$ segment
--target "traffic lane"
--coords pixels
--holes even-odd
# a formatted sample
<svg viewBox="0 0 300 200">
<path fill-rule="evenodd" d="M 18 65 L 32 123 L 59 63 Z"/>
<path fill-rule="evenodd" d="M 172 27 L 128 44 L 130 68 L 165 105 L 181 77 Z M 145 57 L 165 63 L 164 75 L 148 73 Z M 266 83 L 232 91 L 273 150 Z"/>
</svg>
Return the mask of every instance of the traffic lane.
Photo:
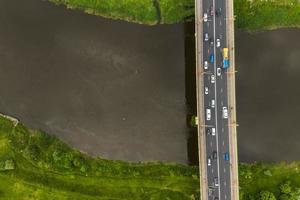
<svg viewBox="0 0 300 200">
<path fill-rule="evenodd" d="M 231 190 L 230 189 L 230 166 L 229 162 L 224 160 L 224 154 L 228 152 L 229 152 L 229 134 L 228 123 L 228 119 L 224 119 L 223 116 L 219 121 L 222 125 L 223 129 L 221 129 L 221 134 L 219 135 L 219 139 L 222 140 L 222 146 L 219 147 L 220 151 L 220 152 L 219 156 L 222 157 L 220 164 L 220 168 L 223 169 L 223 173 L 220 174 L 220 180 L 222 185 L 221 189 L 221 193 L 224 199 L 226 197 L 230 197 Z M 220 86 L 220 91 L 223 87 L 224 93 L 224 95 L 218 94 L 222 100 L 220 103 L 220 106 L 223 103 L 224 106 L 228 107 L 227 90 L 227 76 L 224 76 L 225 78 L 221 80 L 217 80 Z M 221 116 L 223 114 L 222 109 L 219 110 Z"/>
<path fill-rule="evenodd" d="M 210 186 L 214 186 L 214 178 L 219 176 L 218 175 L 218 166 L 217 162 L 213 158 L 213 152 L 216 151 L 217 147 L 216 140 L 216 136 L 210 136 L 212 137 L 207 137 L 206 144 L 207 159 L 209 156 L 211 159 L 211 166 L 207 167 L 207 171 L 208 185 Z M 206 120 L 207 125 L 211 125 L 210 126 L 215 128 L 216 119 L 215 112 L 214 108 L 211 107 L 211 100 L 215 98 L 216 94 L 214 89 L 215 85 L 216 84 L 211 82 L 211 76 L 214 72 L 214 66 L 211 64 L 209 68 L 210 74 L 205 74 L 204 76 L 204 80 L 205 84 L 209 89 L 209 95 L 206 95 L 204 99 L 205 103 L 205 109 L 207 108 L 211 109 L 211 120 L 208 121 Z M 209 145 L 212 143 L 214 145 Z M 217 195 L 218 197 L 218 194 L 214 194 Z"/>
<path fill-rule="evenodd" d="M 218 135 L 220 143 L 219 144 L 219 151 L 218 155 L 220 159 L 220 166 L 219 164 L 220 172 L 220 178 L 219 176 L 220 182 L 220 192 L 221 198 L 227 199 L 230 195 L 230 169 L 224 160 L 224 153 L 226 153 L 229 148 L 228 131 L 227 119 L 223 119 L 223 113 L 222 108 L 223 106 L 227 106 L 227 90 L 226 86 L 227 80 L 226 75 L 223 74 L 227 71 L 223 69 L 222 70 L 222 76 L 218 77 L 218 75 L 216 80 L 217 88 L 217 92 L 218 102 L 216 102 L 218 106 L 218 119 L 217 119 L 219 124 L 218 129 L 219 134 Z M 216 62 L 221 64 L 223 60 L 221 52 L 221 50 L 224 46 L 224 43 L 223 43 L 216 54 Z"/>
<path fill-rule="evenodd" d="M 207 167 L 208 184 L 211 185 L 212 185 L 213 181 L 213 177 L 216 172 L 217 172 L 218 168 L 216 164 L 212 158 L 213 151 L 217 148 L 217 145 L 215 141 L 215 136 L 209 135 L 211 136 L 206 135 L 206 159 L 211 158 L 211 167 Z M 215 109 L 211 108 L 210 101 L 211 99 L 215 97 L 215 94 L 211 87 L 212 85 L 207 75 L 204 76 L 205 81 L 205 85 L 209 87 L 210 91 L 208 95 L 205 95 L 204 101 L 205 109 L 211 109 L 211 116 L 211 120 L 207 120 L 207 116 L 205 116 L 205 120 L 207 127 L 208 125 L 210 129 L 213 127 L 215 127 L 215 117 L 214 110 Z M 207 130 L 208 126 L 206 129 Z"/>
</svg>

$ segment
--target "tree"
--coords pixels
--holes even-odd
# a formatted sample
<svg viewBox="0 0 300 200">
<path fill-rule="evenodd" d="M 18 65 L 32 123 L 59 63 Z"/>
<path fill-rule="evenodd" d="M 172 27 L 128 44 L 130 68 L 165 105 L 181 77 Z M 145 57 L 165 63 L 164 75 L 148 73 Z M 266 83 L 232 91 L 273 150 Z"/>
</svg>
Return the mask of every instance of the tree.
<svg viewBox="0 0 300 200">
<path fill-rule="evenodd" d="M 15 169 L 15 164 L 13 160 L 6 160 L 5 163 L 4 169 L 7 170 L 11 170 Z"/>
<path fill-rule="evenodd" d="M 276 199 L 275 195 L 271 192 L 267 191 L 263 191 L 261 192 L 260 192 L 259 196 L 259 200 L 276 200 Z"/>
<path fill-rule="evenodd" d="M 291 184 L 290 181 L 288 181 L 280 185 L 280 190 L 282 194 L 290 194 L 292 192 L 292 188 L 290 184 Z"/>
</svg>

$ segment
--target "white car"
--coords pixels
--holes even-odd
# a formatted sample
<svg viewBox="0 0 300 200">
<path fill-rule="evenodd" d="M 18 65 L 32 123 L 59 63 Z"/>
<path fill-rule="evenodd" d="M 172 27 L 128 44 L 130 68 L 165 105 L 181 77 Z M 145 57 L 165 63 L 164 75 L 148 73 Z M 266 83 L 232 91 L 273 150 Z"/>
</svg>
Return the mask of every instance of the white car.
<svg viewBox="0 0 300 200">
<path fill-rule="evenodd" d="M 211 133 L 212 136 L 215 136 L 216 134 L 216 129 L 214 128 L 210 129 L 212 130 Z"/>
<path fill-rule="evenodd" d="M 225 105 L 222 109 L 223 118 L 226 119 L 228 118 L 228 110 L 226 106 Z"/>
<path fill-rule="evenodd" d="M 207 162 L 208 166 L 211 166 L 211 159 L 212 158 L 208 157 Z"/>
<path fill-rule="evenodd" d="M 208 92 L 208 87 L 205 87 L 205 93 L 207 96 Z"/>
<path fill-rule="evenodd" d="M 207 22 L 208 21 L 208 17 L 207 13 L 204 13 L 204 17 L 203 18 L 204 22 Z"/>
<path fill-rule="evenodd" d="M 215 187 L 218 187 L 219 186 L 218 179 L 216 176 L 214 179 L 214 183 Z"/>
<path fill-rule="evenodd" d="M 221 76 L 221 68 L 219 66 L 217 69 L 217 76 Z"/>
<path fill-rule="evenodd" d="M 209 39 L 209 35 L 210 34 L 206 33 L 204 35 L 204 41 L 208 41 Z"/>
<path fill-rule="evenodd" d="M 209 121 L 211 120 L 211 109 L 206 109 L 206 120 Z"/>
<path fill-rule="evenodd" d="M 217 39 L 216 42 L 216 46 L 219 47 L 220 47 L 220 39 Z"/>
<path fill-rule="evenodd" d="M 215 106 L 215 99 L 212 99 L 211 102 L 211 107 L 214 108 Z"/>
<path fill-rule="evenodd" d="M 211 75 L 211 83 L 215 83 L 215 76 L 213 75 Z"/>
<path fill-rule="evenodd" d="M 208 61 L 204 61 L 204 69 L 208 69 Z"/>
</svg>

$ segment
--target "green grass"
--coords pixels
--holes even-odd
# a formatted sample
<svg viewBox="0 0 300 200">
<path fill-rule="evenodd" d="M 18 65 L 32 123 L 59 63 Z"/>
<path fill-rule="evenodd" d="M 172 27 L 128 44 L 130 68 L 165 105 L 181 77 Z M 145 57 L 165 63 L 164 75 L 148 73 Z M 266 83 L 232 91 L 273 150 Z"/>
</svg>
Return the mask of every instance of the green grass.
<svg viewBox="0 0 300 200">
<path fill-rule="evenodd" d="M 197 199 L 199 191 L 198 178 L 198 170 L 196 167 L 158 162 L 148 163 L 131 163 L 119 161 L 114 161 L 91 157 L 73 149 L 61 142 L 56 138 L 41 131 L 30 130 L 21 124 L 19 124 L 15 127 L 10 121 L 4 118 L 0 117 L 0 199 L 134 199 L 143 199 L 147 200 L 166 199 L 174 199 L 182 200 Z"/>
<path fill-rule="evenodd" d="M 20 123 L 16 126 L 6 118 L 0 117 L 0 199 L 72 199 L 124 200 L 194 200 L 199 199 L 199 183 L 198 168 L 189 166 L 161 162 L 143 163 L 134 163 L 109 160 L 91 157 L 71 148 L 54 137 L 40 131 L 30 130 Z M 295 162 L 288 164 L 282 162 L 265 164 L 260 163 L 248 164 L 239 164 L 240 200 L 264 200 L 268 199 L 289 200 L 300 200 L 300 162 Z"/>
<path fill-rule="evenodd" d="M 48 0 L 57 4 L 61 4 L 65 5 L 69 8 L 82 10 L 87 13 L 108 18 L 115 19 L 121 19 L 126 21 L 144 24 L 153 25 L 159 23 L 165 24 L 168 23 L 174 23 L 182 21 L 186 18 L 190 18 L 194 13 L 194 4 L 193 0 Z M 158 8 L 155 7 L 154 1 L 157 1 L 158 5 Z"/>
<path fill-rule="evenodd" d="M 51 0 L 53 3 L 66 5 L 69 8 L 82 10 L 90 14 L 101 16 L 113 19 L 119 19 L 137 23 L 152 25 L 159 23 L 164 24 L 170 24 L 192 19 L 194 18 L 194 0 Z M 288 27 L 300 27 L 300 2 L 296 0 L 234 0 L 234 4 L 236 19 L 235 24 L 237 28 L 252 31 L 269 30 Z M 156 1 L 158 6 L 154 5 L 153 1 Z"/>
<path fill-rule="evenodd" d="M 250 31 L 271 30 L 279 28 L 296 27 L 300 27 L 300 2 L 295 0 L 255 0 L 251 1 L 247 0 L 236 0 L 234 1 L 236 20 L 236 25 L 238 28 Z"/>
</svg>

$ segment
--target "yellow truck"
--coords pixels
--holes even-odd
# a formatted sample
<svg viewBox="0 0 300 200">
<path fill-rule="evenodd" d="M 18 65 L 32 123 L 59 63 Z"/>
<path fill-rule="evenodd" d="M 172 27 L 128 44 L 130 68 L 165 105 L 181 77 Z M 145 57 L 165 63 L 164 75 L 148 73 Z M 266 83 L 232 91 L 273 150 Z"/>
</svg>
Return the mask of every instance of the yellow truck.
<svg viewBox="0 0 300 200">
<path fill-rule="evenodd" d="M 229 67 L 228 51 L 228 48 L 224 48 L 222 49 L 223 63 L 223 69 L 225 69 Z"/>
</svg>

